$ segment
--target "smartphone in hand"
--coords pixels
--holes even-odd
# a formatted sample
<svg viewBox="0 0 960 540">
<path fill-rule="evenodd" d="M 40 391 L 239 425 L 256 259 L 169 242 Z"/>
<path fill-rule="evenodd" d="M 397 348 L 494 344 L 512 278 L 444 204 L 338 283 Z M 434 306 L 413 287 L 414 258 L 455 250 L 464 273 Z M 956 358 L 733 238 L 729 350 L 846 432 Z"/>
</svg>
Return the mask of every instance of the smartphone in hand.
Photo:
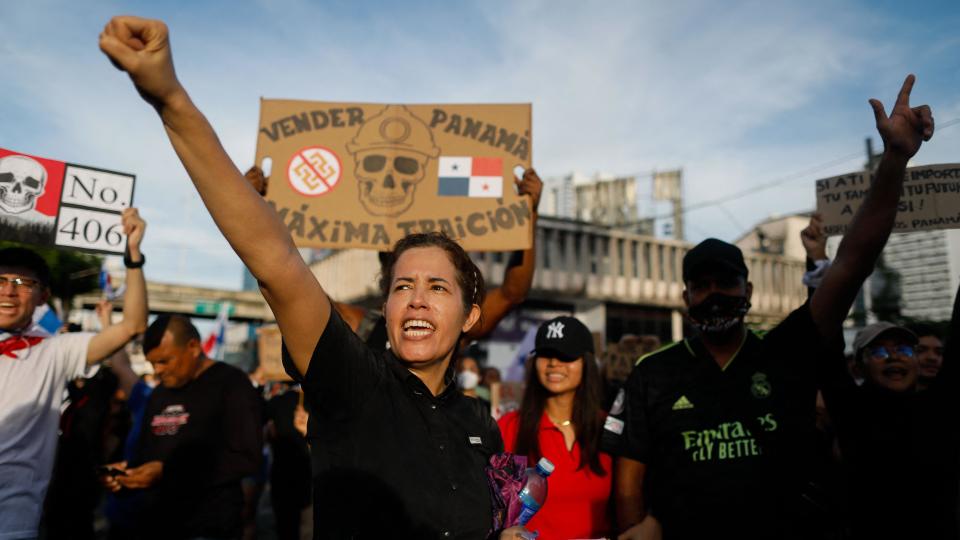
<svg viewBox="0 0 960 540">
<path fill-rule="evenodd" d="M 98 476 L 108 476 L 113 477 L 126 474 L 125 470 L 107 466 L 99 466 L 97 469 Z"/>
</svg>

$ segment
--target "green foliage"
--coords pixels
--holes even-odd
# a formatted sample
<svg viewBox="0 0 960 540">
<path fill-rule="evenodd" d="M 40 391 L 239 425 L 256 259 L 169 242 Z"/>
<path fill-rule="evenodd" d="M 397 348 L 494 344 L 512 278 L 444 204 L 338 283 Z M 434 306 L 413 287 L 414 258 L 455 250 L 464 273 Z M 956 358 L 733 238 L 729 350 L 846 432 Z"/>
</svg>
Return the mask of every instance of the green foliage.
<svg viewBox="0 0 960 540">
<path fill-rule="evenodd" d="M 41 246 L 21 244 L 16 242 L 0 241 L 0 248 L 11 247 L 22 247 L 30 249 L 40 255 L 51 268 L 51 280 L 50 287 L 53 295 L 67 301 L 76 295 L 99 289 L 99 271 L 102 261 L 102 257 L 73 250 L 61 249 Z M 82 272 L 83 275 L 75 277 L 70 276 Z"/>
</svg>

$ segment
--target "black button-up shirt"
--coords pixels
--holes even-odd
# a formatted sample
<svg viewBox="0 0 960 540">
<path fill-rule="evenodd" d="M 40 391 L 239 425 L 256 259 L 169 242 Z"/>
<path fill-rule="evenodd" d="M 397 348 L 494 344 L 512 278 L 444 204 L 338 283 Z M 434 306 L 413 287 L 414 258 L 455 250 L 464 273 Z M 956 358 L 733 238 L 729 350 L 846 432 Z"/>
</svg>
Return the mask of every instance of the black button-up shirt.
<svg viewBox="0 0 960 540">
<path fill-rule="evenodd" d="M 497 425 L 478 401 L 464 396 L 451 384 L 437 397 L 389 351 L 377 352 L 364 344 L 332 309 L 330 319 L 317 344 L 305 377 L 298 373 L 284 346 L 283 359 L 287 371 L 304 386 L 305 404 L 310 413 L 308 436 L 311 447 L 314 482 L 315 538 L 424 538 L 479 539 L 487 537 L 492 524 L 491 497 L 484 471 L 491 455 L 504 449 Z"/>
</svg>

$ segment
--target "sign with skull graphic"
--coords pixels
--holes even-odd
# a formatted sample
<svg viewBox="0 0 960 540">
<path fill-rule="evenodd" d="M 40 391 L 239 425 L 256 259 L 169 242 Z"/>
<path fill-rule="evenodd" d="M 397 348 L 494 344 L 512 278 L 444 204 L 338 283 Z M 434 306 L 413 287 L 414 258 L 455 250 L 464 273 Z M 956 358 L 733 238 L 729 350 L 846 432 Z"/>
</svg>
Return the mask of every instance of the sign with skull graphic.
<svg viewBox="0 0 960 540">
<path fill-rule="evenodd" d="M 362 248 L 385 251 L 406 234 L 441 230 L 469 250 L 494 251 L 523 249 L 531 246 L 532 234 L 530 200 L 514 190 L 514 168 L 531 166 L 531 108 L 529 104 L 425 105 L 338 103 L 263 99 L 261 103 L 260 129 L 257 141 L 257 162 L 266 172 L 267 159 L 272 164 L 266 198 L 273 205 L 299 247 Z"/>
<path fill-rule="evenodd" d="M 132 204 L 135 177 L 131 175 L 87 167 L 15 152 L 0 148 L 0 239 L 34 244 L 67 247 L 101 253 L 123 253 L 126 245 L 120 222 L 121 211 Z"/>
</svg>

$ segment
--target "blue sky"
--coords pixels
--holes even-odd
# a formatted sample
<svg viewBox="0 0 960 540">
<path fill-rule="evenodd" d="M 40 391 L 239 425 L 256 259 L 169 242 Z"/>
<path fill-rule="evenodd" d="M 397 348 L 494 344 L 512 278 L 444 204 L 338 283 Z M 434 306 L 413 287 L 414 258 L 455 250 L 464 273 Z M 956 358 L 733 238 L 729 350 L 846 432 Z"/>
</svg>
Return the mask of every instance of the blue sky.
<svg viewBox="0 0 960 540">
<path fill-rule="evenodd" d="M 868 97 L 878 97 L 890 107 L 905 74 L 917 73 L 914 104 L 930 103 L 939 124 L 960 118 L 960 8 L 956 0 L 916 3 L 890 1 L 728 2 L 691 1 L 655 2 L 478 1 L 474 2 L 313 2 L 304 0 L 205 2 L 76 2 L 35 0 L 4 3 L 0 26 L 0 147 L 138 174 L 136 202 L 151 223 L 143 251 L 149 254 L 151 280 L 237 288 L 242 266 L 212 224 L 169 145 L 157 117 L 97 49 L 97 35 L 111 15 L 125 13 L 164 19 L 170 25 L 177 73 L 242 170 L 253 162 L 260 96 L 335 101 L 416 102 L 533 102 L 533 162 L 544 177 L 577 172 L 625 174 L 683 166 L 687 204 L 708 201 L 849 156 L 848 160 L 799 177 L 779 187 L 686 214 L 688 238 L 695 241 L 711 235 L 730 240 L 769 215 L 812 209 L 815 178 L 848 172 L 862 166 L 864 138 L 875 133 Z M 960 124 L 939 131 L 914 159 L 917 164 L 960 162 Z"/>
</svg>

